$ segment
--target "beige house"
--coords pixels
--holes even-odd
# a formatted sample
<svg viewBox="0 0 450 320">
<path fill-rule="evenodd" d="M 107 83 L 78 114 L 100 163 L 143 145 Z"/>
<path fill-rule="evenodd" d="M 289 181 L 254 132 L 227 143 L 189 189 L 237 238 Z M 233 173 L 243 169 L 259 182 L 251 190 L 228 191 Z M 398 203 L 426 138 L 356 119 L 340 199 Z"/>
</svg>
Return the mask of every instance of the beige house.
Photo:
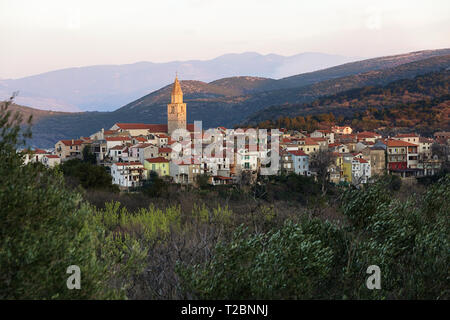
<svg viewBox="0 0 450 320">
<path fill-rule="evenodd" d="M 351 134 L 353 130 L 352 129 L 351 127 L 347 126 L 333 126 L 331 130 L 332 132 L 336 134 L 340 134 L 344 135 Z"/>
<path fill-rule="evenodd" d="M 87 143 L 82 140 L 78 139 L 79 140 L 72 139 L 70 140 L 62 140 L 58 141 L 55 145 L 55 153 L 60 157 L 61 161 L 62 161 L 79 158 L 77 159 L 82 159 L 82 152 Z"/>
<path fill-rule="evenodd" d="M 193 160 L 186 162 L 182 162 L 178 164 L 173 161 L 170 162 L 170 170 L 169 168 L 170 175 L 173 179 L 173 182 L 183 184 L 193 184 L 195 181 L 195 177 L 203 173 L 200 163 L 196 164 Z"/>
<path fill-rule="evenodd" d="M 309 155 L 310 154 L 319 151 L 320 147 L 319 143 L 313 139 L 309 138 L 303 138 L 305 139 L 300 139 L 299 142 L 298 150 L 302 150 L 304 152 Z"/>
<path fill-rule="evenodd" d="M 419 145 L 419 135 L 415 134 L 399 134 L 396 136 L 391 138 L 393 139 L 415 144 Z"/>
<path fill-rule="evenodd" d="M 386 169 L 386 158 L 385 149 L 384 149 L 380 147 L 367 147 L 361 151 L 363 155 L 363 158 L 368 161 L 371 165 L 371 174 L 372 176 L 377 175 L 382 175 L 385 173 Z"/>
</svg>

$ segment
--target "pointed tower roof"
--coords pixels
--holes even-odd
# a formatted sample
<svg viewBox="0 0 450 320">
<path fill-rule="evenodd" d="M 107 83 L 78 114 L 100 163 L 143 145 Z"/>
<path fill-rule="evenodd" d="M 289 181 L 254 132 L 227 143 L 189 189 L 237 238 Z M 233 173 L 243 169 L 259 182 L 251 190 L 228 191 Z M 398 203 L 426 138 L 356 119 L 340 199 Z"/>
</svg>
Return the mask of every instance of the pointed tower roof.
<svg viewBox="0 0 450 320">
<path fill-rule="evenodd" d="M 176 76 L 173 87 L 172 91 L 172 95 L 182 95 L 183 93 L 181 89 L 180 82 L 179 84 L 178 77 Z"/>
</svg>

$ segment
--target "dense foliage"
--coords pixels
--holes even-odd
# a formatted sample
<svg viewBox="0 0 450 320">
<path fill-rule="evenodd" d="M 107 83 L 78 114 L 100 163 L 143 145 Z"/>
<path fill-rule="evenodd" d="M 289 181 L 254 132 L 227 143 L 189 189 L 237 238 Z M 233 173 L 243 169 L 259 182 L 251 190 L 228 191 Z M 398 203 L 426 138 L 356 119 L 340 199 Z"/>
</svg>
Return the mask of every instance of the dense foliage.
<svg viewBox="0 0 450 320">
<path fill-rule="evenodd" d="M 418 76 L 413 79 L 406 79 L 398 80 L 384 86 L 369 86 L 350 90 L 319 98 L 310 103 L 302 104 L 291 104 L 267 109 L 267 116 L 262 117 L 273 120 L 259 121 L 258 126 L 262 128 L 282 128 L 311 131 L 322 127 L 336 124 L 341 125 L 351 125 L 354 129 L 363 130 L 371 130 L 382 127 L 403 127 L 414 128 L 417 132 L 428 133 L 438 130 L 450 130 L 450 122 L 448 118 L 450 95 L 449 70 L 440 71 Z M 329 109 L 326 113 L 321 110 Z"/>
<path fill-rule="evenodd" d="M 105 168 L 100 166 L 95 165 L 89 162 L 83 161 L 76 159 L 72 159 L 61 163 L 60 168 L 65 177 L 71 179 L 74 185 L 81 185 L 85 189 L 95 189 L 106 190 L 115 192 L 119 192 L 117 185 L 112 184 L 112 180 L 111 175 L 107 172 Z"/>
<path fill-rule="evenodd" d="M 125 297 L 126 279 L 142 265 L 137 263 L 143 252 L 132 239 L 121 239 L 106 231 L 102 225 L 95 222 L 92 207 L 81 199 L 80 195 L 67 189 L 62 175 L 57 171 L 48 170 L 33 164 L 23 165 L 24 153 L 15 151 L 22 143 L 20 126 L 21 118 L 19 114 L 13 115 L 8 108 L 8 102 L 2 106 L 0 117 L 0 238 L 0 299 L 96 299 Z M 70 265 L 78 265 L 81 270 L 81 290 L 69 290 L 66 285 L 66 281 L 70 275 L 65 272 Z"/>
<path fill-rule="evenodd" d="M 352 189 L 345 192 L 342 201 L 342 210 L 348 221 L 347 225 L 339 227 L 329 222 L 316 219 L 308 219 L 298 223 L 286 222 L 283 226 L 264 233 L 249 233 L 243 226 L 236 231 L 231 241 L 218 243 L 213 259 L 205 263 L 187 266 L 179 264 L 179 272 L 183 280 L 184 288 L 199 299 L 308 299 L 312 298 L 345 299 L 446 299 L 450 298 L 448 265 L 450 256 L 449 221 L 450 209 L 450 176 L 448 175 L 434 185 L 422 196 L 402 201 L 395 199 L 386 191 L 389 187 L 385 179 L 362 190 Z M 365 282 L 367 277 L 366 270 L 370 265 L 378 265 L 381 269 L 382 290 L 367 290 Z"/>
</svg>

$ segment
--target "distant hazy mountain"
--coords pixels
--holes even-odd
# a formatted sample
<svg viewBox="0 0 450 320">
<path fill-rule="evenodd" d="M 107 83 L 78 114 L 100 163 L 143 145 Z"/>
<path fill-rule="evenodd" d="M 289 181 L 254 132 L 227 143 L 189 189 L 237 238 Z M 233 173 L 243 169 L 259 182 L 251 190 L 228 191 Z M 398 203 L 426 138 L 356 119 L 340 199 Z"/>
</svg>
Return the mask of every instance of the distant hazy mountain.
<svg viewBox="0 0 450 320">
<path fill-rule="evenodd" d="M 123 65 L 103 65 L 64 69 L 13 80 L 0 80 L 0 99 L 8 98 L 14 91 L 20 91 L 16 103 L 42 109 L 48 109 L 58 111 L 111 111 L 172 82 L 177 71 L 181 79 L 197 80 L 208 82 L 221 78 L 239 76 L 251 76 L 271 78 L 279 78 L 326 68 L 359 59 L 355 58 L 319 53 L 304 53 L 288 57 L 273 54 L 263 55 L 256 53 L 244 53 L 240 54 L 227 54 L 211 60 L 204 60 L 178 61 L 163 63 L 141 62 Z"/>
<path fill-rule="evenodd" d="M 264 85 L 264 89 L 271 89 L 269 90 L 292 88 L 313 84 L 321 81 L 344 77 L 371 71 L 391 68 L 412 62 L 450 54 L 450 48 L 445 49 L 427 50 L 419 51 L 396 55 L 373 58 L 344 64 L 313 72 L 304 73 L 292 76 L 286 77 L 275 82 L 269 83 Z"/>
<path fill-rule="evenodd" d="M 362 65 L 363 72 L 358 73 L 355 64 L 361 66 L 360 62 L 346 64 L 340 68 L 343 76 L 339 77 L 334 68 L 310 73 L 308 76 L 318 81 L 312 84 L 273 90 L 267 88 L 272 87 L 276 88 L 284 79 L 278 80 L 255 77 L 230 77 L 206 83 L 201 81 L 181 81 L 185 101 L 187 105 L 187 121 L 202 120 L 204 127 L 224 126 L 229 127 L 249 120 L 258 121 L 269 118 L 274 119 L 283 114 L 283 110 L 278 107 L 288 104 L 308 103 L 321 96 L 334 94 L 347 90 L 365 86 L 382 85 L 401 79 L 411 79 L 418 75 L 440 70 L 450 67 L 450 54 L 433 56 L 427 54 L 413 54 L 416 61 L 411 62 L 411 55 L 402 55 L 404 58 L 386 57 L 377 58 L 376 63 L 372 58 Z M 129 103 L 113 112 L 88 112 L 45 117 L 33 126 L 33 145 L 40 147 L 52 146 L 59 139 L 89 135 L 102 128 L 109 128 L 116 122 L 132 122 L 163 123 L 167 121 L 166 106 L 170 99 L 172 79 L 166 86 Z M 438 50 L 431 52 L 444 54 L 449 51 Z M 394 67 L 385 61 L 397 61 Z M 368 62 L 372 67 L 366 68 Z M 262 114 L 257 113 L 265 108 Z"/>
</svg>

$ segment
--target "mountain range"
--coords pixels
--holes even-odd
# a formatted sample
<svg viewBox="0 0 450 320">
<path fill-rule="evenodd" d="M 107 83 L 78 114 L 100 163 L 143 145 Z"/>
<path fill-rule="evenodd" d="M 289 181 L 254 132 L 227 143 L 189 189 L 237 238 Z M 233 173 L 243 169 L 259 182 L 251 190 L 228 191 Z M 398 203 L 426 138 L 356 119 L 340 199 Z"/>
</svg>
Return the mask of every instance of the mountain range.
<svg viewBox="0 0 450 320">
<path fill-rule="evenodd" d="M 8 98 L 14 91 L 21 91 L 16 102 L 23 105 L 56 111 L 112 111 L 127 103 L 164 86 L 172 81 L 176 72 L 184 79 L 197 80 L 208 82 L 222 78 L 236 76 L 256 76 L 272 78 L 280 78 L 330 67 L 361 59 L 321 53 L 304 53 L 291 56 L 284 56 L 273 54 L 263 55 L 256 53 L 249 52 L 240 54 L 226 54 L 210 60 L 204 60 L 176 61 L 164 63 L 143 62 L 121 65 L 102 65 L 63 69 L 18 79 L 0 80 L 0 99 Z"/>
<path fill-rule="evenodd" d="M 277 80 L 268 78 L 245 76 L 225 78 L 209 82 L 195 81 L 191 80 L 181 81 L 181 85 L 187 105 L 188 121 L 202 120 L 204 127 L 224 126 L 229 127 L 251 121 L 263 121 L 267 115 L 272 119 L 282 115 L 282 106 L 310 102 L 318 98 L 365 86 L 384 85 L 400 79 L 411 79 L 419 75 L 450 68 L 450 49 L 441 49 L 416 52 L 394 56 L 377 58 L 349 63 L 322 70 L 298 75 Z M 43 117 L 34 123 L 32 144 L 41 147 L 51 147 L 59 139 L 89 135 L 102 128 L 108 128 L 116 122 L 132 122 L 163 123 L 167 122 L 166 105 L 170 99 L 171 83 L 164 87 L 127 104 L 113 112 L 58 113 Z"/>
</svg>

